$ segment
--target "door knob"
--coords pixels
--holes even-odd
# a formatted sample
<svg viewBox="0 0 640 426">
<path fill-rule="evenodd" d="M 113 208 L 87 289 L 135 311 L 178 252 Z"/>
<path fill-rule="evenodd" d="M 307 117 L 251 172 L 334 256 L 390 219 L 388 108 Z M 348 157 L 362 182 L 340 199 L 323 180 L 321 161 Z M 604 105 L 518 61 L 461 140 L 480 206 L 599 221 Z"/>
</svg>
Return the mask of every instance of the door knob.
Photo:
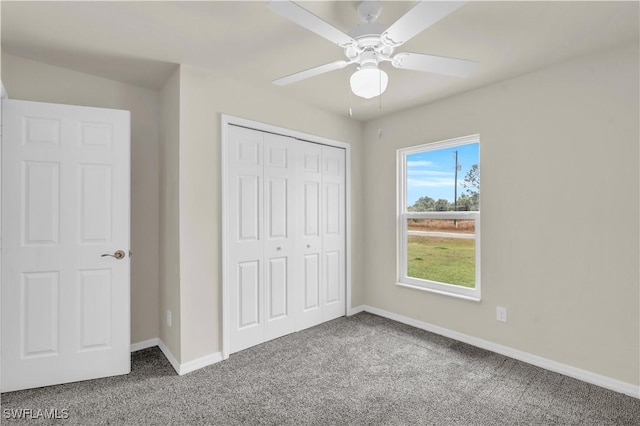
<svg viewBox="0 0 640 426">
<path fill-rule="evenodd" d="M 118 250 L 112 254 L 102 254 L 101 257 L 105 257 L 109 256 L 114 257 L 114 258 L 119 260 L 124 258 L 125 256 L 125 252 L 122 250 Z"/>
</svg>

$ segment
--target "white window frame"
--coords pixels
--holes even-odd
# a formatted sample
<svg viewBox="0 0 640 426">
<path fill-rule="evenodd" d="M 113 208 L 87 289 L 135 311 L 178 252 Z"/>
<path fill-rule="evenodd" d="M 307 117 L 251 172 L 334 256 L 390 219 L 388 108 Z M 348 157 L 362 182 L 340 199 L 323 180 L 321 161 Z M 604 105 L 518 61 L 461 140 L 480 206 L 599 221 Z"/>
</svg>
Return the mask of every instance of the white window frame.
<svg viewBox="0 0 640 426">
<path fill-rule="evenodd" d="M 397 233 L 398 257 L 397 261 L 398 279 L 397 285 L 475 301 L 481 301 L 481 291 L 480 218 L 481 206 L 478 211 L 438 212 L 409 212 L 407 204 L 407 156 L 416 153 L 476 143 L 480 144 L 480 137 L 478 134 L 400 149 L 397 150 Z M 407 276 L 407 243 L 408 239 L 407 224 L 409 219 L 446 219 L 475 220 L 475 287 L 471 288 L 434 281 L 416 278 Z M 480 158 L 477 163 L 481 171 Z"/>
</svg>

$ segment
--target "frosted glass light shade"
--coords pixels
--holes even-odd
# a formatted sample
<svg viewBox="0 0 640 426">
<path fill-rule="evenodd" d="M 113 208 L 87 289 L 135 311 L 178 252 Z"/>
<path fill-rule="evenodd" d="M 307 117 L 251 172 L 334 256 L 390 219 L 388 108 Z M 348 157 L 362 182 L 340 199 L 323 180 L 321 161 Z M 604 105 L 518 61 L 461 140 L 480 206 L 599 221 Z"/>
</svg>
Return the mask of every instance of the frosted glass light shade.
<svg viewBox="0 0 640 426">
<path fill-rule="evenodd" d="M 356 95 L 368 99 L 381 95 L 386 90 L 388 82 L 388 74 L 376 67 L 370 68 L 362 68 L 357 71 L 351 76 L 350 81 L 351 90 Z"/>
</svg>

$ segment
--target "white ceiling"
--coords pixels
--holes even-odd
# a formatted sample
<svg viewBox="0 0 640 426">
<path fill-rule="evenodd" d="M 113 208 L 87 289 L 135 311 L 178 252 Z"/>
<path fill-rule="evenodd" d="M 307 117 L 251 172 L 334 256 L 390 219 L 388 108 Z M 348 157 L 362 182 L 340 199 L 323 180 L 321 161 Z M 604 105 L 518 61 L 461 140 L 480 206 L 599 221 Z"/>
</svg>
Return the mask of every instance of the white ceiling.
<svg viewBox="0 0 640 426">
<path fill-rule="evenodd" d="M 559 2 L 539 1 L 497 2 L 472 1 L 405 44 L 398 50 L 477 60 L 481 63 L 476 74 L 467 79 L 462 79 L 393 68 L 387 63 L 381 66 L 389 73 L 389 87 L 380 99 L 365 100 L 349 94 L 348 81 L 354 66 L 283 87 L 272 86 L 271 80 L 302 70 L 345 58 L 341 48 L 267 10 L 265 1 L 211 2 L 207 1 L 69 2 L 24 2 L 3 0 L 2 5 L 2 49 L 8 53 L 158 90 L 178 63 L 210 69 L 258 88 L 277 91 L 286 96 L 346 116 L 351 102 L 354 119 L 365 120 L 438 99 L 542 68 L 569 58 L 602 50 L 624 43 L 638 42 L 640 31 L 639 2 Z M 359 23 L 356 11 L 358 1 L 323 1 L 319 2 L 299 2 L 307 9 L 346 32 Z M 384 2 L 380 22 L 390 24 L 413 6 L 415 2 Z"/>
</svg>

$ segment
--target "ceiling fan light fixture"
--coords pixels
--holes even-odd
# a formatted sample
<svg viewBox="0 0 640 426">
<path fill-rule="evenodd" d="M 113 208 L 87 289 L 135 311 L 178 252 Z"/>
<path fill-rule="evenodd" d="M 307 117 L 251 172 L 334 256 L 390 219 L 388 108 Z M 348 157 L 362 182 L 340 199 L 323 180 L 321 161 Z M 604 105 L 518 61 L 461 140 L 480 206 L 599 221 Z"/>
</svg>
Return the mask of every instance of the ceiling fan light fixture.
<svg viewBox="0 0 640 426">
<path fill-rule="evenodd" d="M 466 1 L 437 1 L 421 0 L 406 13 L 389 26 L 376 22 L 382 7 L 382 0 L 363 0 L 358 7 L 358 14 L 364 23 L 346 33 L 327 22 L 292 0 L 269 0 L 266 5 L 277 14 L 343 48 L 347 60 L 337 61 L 311 68 L 274 80 L 275 85 L 286 85 L 339 69 L 351 64 L 359 64 L 360 68 L 350 77 L 350 88 L 355 95 L 367 99 L 378 97 L 387 89 L 388 75 L 377 67 L 383 61 L 388 61 L 395 68 L 434 73 L 457 77 L 469 77 L 476 69 L 479 62 L 469 60 L 407 52 L 401 52 L 393 56 L 395 49 L 464 5 Z"/>
<path fill-rule="evenodd" d="M 387 73 L 377 67 L 362 67 L 350 77 L 350 86 L 353 93 L 358 96 L 366 99 L 370 99 L 381 95 L 386 90 L 388 83 L 388 77 Z"/>
</svg>

